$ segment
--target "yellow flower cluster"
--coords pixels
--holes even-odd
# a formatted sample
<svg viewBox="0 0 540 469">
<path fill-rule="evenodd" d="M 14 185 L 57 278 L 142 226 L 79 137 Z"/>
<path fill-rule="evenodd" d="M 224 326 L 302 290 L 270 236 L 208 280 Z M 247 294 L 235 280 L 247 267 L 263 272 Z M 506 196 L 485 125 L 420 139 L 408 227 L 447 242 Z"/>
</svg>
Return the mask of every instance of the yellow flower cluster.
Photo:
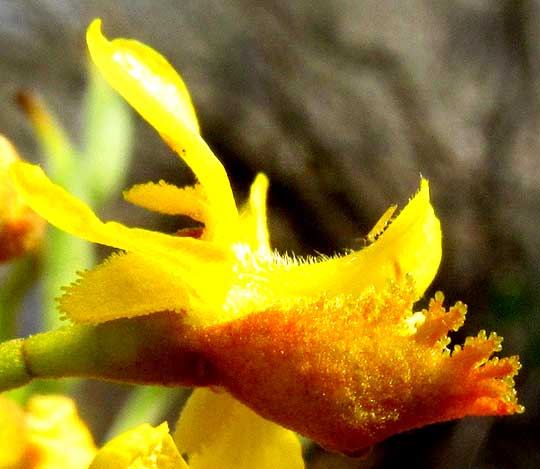
<svg viewBox="0 0 540 469">
<path fill-rule="evenodd" d="M 80 238 L 121 249 L 66 289 L 59 309 L 74 322 L 94 324 L 166 311 L 179 314 L 181 326 L 170 332 L 211 365 L 218 384 L 261 416 L 310 437 L 329 449 L 351 454 L 398 432 L 435 422 L 471 415 L 499 415 L 520 412 L 511 380 L 519 368 L 517 358 L 489 359 L 500 347 L 500 338 L 482 333 L 450 351 L 447 333 L 462 326 L 466 308 L 459 303 L 447 310 L 442 305 L 442 295 L 437 295 L 427 310 L 414 312 L 414 305 L 433 280 L 441 260 L 441 235 L 439 222 L 430 203 L 428 183 L 422 179 L 418 193 L 385 229 L 391 213 L 384 214 L 374 231 L 385 230 L 367 248 L 338 257 L 304 260 L 279 255 L 270 248 L 266 219 L 267 177 L 256 176 L 247 203 L 238 210 L 225 170 L 200 135 L 198 122 L 185 84 L 169 63 L 154 50 L 134 40 L 118 39 L 109 42 L 101 33 L 99 19 L 88 28 L 87 39 L 91 57 L 106 79 L 151 124 L 178 155 L 190 166 L 199 182 L 192 187 L 178 188 L 163 181 L 138 185 L 123 194 L 128 201 L 161 213 L 189 216 L 204 226 L 201 230 L 170 235 L 101 221 L 87 206 L 50 181 L 38 167 L 20 163 L 12 165 L 12 178 L 29 205 L 52 224 Z M 215 406 L 225 397 L 210 393 Z"/>
</svg>

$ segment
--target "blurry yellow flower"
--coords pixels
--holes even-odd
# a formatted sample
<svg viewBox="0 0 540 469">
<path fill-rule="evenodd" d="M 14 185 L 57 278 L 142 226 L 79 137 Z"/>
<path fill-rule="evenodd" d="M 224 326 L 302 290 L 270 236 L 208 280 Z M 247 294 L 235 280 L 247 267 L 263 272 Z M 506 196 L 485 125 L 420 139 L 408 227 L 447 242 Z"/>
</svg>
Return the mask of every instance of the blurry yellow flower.
<svg viewBox="0 0 540 469">
<path fill-rule="evenodd" d="M 143 424 L 114 438 L 101 448 L 88 468 L 90 469 L 187 469 L 188 467 L 178 450 L 169 432 L 167 423 L 164 423 L 155 428 L 148 424 Z"/>
<path fill-rule="evenodd" d="M 27 448 L 27 430 L 24 419 L 24 414 L 21 408 L 0 394 L 0 469 L 14 468 L 16 469 L 22 466 L 22 462 Z"/>
<path fill-rule="evenodd" d="M 8 173 L 9 166 L 15 161 L 20 160 L 15 149 L 4 136 L 0 135 L 0 262 L 9 260 L 27 253 L 36 248 L 42 240 L 45 225 L 45 221 L 29 208 L 22 197 L 18 194 L 13 186 Z"/>
<path fill-rule="evenodd" d="M 0 396 L 0 465 L 0 469 L 86 469 L 96 451 L 92 438 L 87 428 L 78 415 L 73 401 L 66 396 L 35 396 L 30 399 L 24 411 L 6 398 Z"/>
<path fill-rule="evenodd" d="M 218 393 L 205 389 L 199 389 L 194 391 L 181 414 L 173 439 L 169 433 L 167 424 L 164 423 L 155 428 L 145 424 L 122 434 L 107 443 L 97 454 L 89 469 L 183 469 L 278 469 L 303 469 L 300 443 L 294 434 L 271 422 L 265 420 L 224 392 Z M 186 455 L 189 464 L 182 458 L 181 454 Z"/>
<path fill-rule="evenodd" d="M 188 92 L 181 78 L 161 55 L 139 42 L 123 39 L 108 41 L 101 33 L 98 19 L 90 26 L 86 37 L 92 58 L 110 84 L 118 90 L 192 169 L 199 183 L 184 190 L 161 181 L 136 186 L 123 194 L 128 201 L 170 215 L 187 215 L 204 225 L 198 236 L 168 235 L 99 220 L 88 207 L 51 182 L 38 167 L 22 164 L 11 166 L 19 190 L 34 209 L 53 224 L 73 235 L 122 250 L 66 288 L 59 309 L 75 322 L 94 323 L 172 310 L 182 317 L 182 326 L 170 332 L 211 364 L 220 385 L 259 414 L 312 438 L 327 448 L 352 453 L 398 432 L 430 423 L 469 415 L 506 414 L 522 411 L 516 401 L 512 380 L 519 366 L 516 358 L 489 359 L 501 346 L 496 335 L 468 338 L 463 349 L 448 350 L 448 331 L 462 326 L 466 308 L 460 303 L 446 311 L 442 305 L 442 295 L 437 295 L 426 311 L 414 312 L 413 306 L 432 281 L 441 259 L 441 235 L 438 221 L 430 204 L 428 182 L 422 179 L 419 192 L 385 230 L 392 213 L 387 211 L 368 238 L 377 240 L 362 250 L 339 257 L 303 260 L 280 255 L 271 250 L 266 223 L 266 176 L 256 176 L 247 204 L 238 211 L 226 173 L 201 136 Z"/>
</svg>

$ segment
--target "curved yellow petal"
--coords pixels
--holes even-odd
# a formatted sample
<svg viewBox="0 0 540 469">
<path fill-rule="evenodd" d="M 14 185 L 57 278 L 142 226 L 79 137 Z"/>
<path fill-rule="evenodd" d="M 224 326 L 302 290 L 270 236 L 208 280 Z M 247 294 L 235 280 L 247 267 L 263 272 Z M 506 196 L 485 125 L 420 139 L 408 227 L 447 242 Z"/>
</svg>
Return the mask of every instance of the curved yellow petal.
<svg viewBox="0 0 540 469">
<path fill-rule="evenodd" d="M 431 283 L 438 269 L 441 258 L 441 233 L 440 224 L 430 202 L 428 180 L 422 179 L 419 191 L 377 240 L 362 250 L 344 256 L 282 269 L 271 280 L 276 290 L 275 294 L 284 297 L 293 297 L 303 292 L 313 292 L 313 285 L 317 286 L 316 295 L 327 294 L 331 296 L 345 294 L 357 294 L 372 286 L 376 288 L 385 288 L 389 281 L 398 281 L 409 275 L 414 281 L 417 295 L 421 296 Z"/>
<path fill-rule="evenodd" d="M 189 469 L 276 469 L 302 469 L 304 465 L 302 458 L 300 442 L 294 433 L 274 423 L 264 419 L 225 392 L 218 393 L 203 387 L 195 390 L 181 413 L 174 436 L 175 441 L 180 451 L 189 455 Z"/>
<path fill-rule="evenodd" d="M 123 88 L 119 91 L 130 103 L 135 100 L 137 110 L 150 122 L 159 122 L 158 131 L 162 128 L 174 131 L 177 122 L 181 122 L 183 126 L 193 133 L 199 134 L 199 125 L 189 92 L 184 82 L 165 57 L 147 45 L 135 40 L 121 38 L 110 41 L 105 38 L 101 31 L 101 19 L 95 19 L 89 26 L 87 32 L 87 41 L 89 50 L 101 73 L 106 75 L 114 89 Z"/>
<path fill-rule="evenodd" d="M 38 166 L 26 163 L 16 162 L 10 166 L 11 174 L 18 191 L 23 194 L 28 204 L 39 214 L 56 227 L 73 235 L 89 241 L 150 256 L 154 256 L 163 262 L 170 262 L 180 271 L 189 271 L 202 262 L 223 262 L 226 258 L 225 252 L 217 245 L 191 238 L 174 236 L 137 228 L 129 228 L 117 222 L 102 222 L 89 207 L 60 187 L 51 182 Z"/>
<path fill-rule="evenodd" d="M 159 132 L 162 137 L 185 161 L 193 171 L 205 190 L 212 214 L 206 225 L 208 238 L 230 242 L 235 236 L 237 210 L 227 175 L 222 165 L 217 159 L 199 134 L 199 127 L 187 88 L 181 78 L 166 59 L 151 48 L 135 40 L 119 39 L 109 41 L 101 34 L 101 20 L 95 19 L 87 30 L 87 42 L 91 57 L 107 81 L 115 89 Z"/>
<path fill-rule="evenodd" d="M 23 163 L 13 163 L 10 168 L 15 185 L 32 209 L 58 228 L 86 240 L 118 248 L 138 255 L 147 260 L 151 259 L 172 280 L 162 284 L 162 293 L 169 290 L 175 285 L 185 285 L 189 295 L 190 310 L 188 314 L 194 323 L 206 322 L 214 315 L 219 316 L 234 274 L 232 267 L 233 257 L 230 251 L 215 243 L 187 237 L 174 236 L 136 228 L 130 228 L 115 222 L 104 223 L 83 203 L 49 180 L 39 167 Z M 87 303 L 83 302 L 83 306 L 80 310 L 70 307 L 64 311 L 76 320 L 86 322 L 98 322 L 97 316 L 87 313 Z M 148 313 L 146 306 L 131 313 L 125 311 L 108 313 L 114 315 L 136 315 Z M 184 304 L 183 291 L 178 291 L 179 298 L 171 305 L 178 306 Z M 100 274 L 107 274 L 105 270 L 89 275 L 92 279 L 106 279 Z M 96 286 L 84 285 L 90 291 L 96 291 Z M 129 276 L 138 271 L 131 270 Z M 163 299 L 170 299 L 170 294 Z M 139 269 L 138 274 L 143 275 Z"/>
<path fill-rule="evenodd" d="M 98 323 L 121 318 L 127 318 L 144 315 L 160 311 L 184 311 L 190 308 L 190 299 L 193 295 L 183 276 L 152 259 L 138 254 L 130 253 L 126 254 L 114 254 L 94 269 L 81 273 L 78 281 L 63 289 L 65 293 L 59 300 L 59 310 L 77 323 Z"/>
<path fill-rule="evenodd" d="M 209 215 L 209 209 L 205 194 L 201 186 L 197 185 L 190 187 L 180 188 L 161 180 L 158 184 L 152 182 L 143 184 L 138 184 L 124 192 L 124 198 L 129 202 L 154 211 L 170 215 L 186 215 L 197 221 L 205 222 Z"/>
<path fill-rule="evenodd" d="M 143 424 L 114 438 L 101 448 L 90 465 L 88 469 L 188 469 L 188 466 L 178 451 L 169 433 L 167 424 L 164 423 L 155 428 L 148 424 Z"/>
<path fill-rule="evenodd" d="M 271 252 L 267 222 L 267 212 L 266 207 L 268 186 L 269 184 L 268 179 L 264 174 L 259 173 L 252 184 L 248 200 L 240 212 L 240 238 L 249 245 L 253 251 L 260 255 L 269 255 Z"/>
</svg>

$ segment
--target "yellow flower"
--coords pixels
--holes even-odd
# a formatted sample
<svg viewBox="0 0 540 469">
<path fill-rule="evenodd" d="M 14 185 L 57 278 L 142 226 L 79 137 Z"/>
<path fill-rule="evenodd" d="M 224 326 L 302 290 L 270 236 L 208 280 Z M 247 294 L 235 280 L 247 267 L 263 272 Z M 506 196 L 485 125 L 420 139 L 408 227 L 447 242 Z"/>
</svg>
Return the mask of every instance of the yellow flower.
<svg viewBox="0 0 540 469">
<path fill-rule="evenodd" d="M 0 262 L 9 260 L 25 254 L 36 248 L 40 243 L 43 237 L 45 221 L 29 208 L 22 197 L 18 194 L 13 186 L 8 173 L 9 165 L 21 159 L 12 145 L 4 136 L 0 135 L 0 255 Z"/>
<path fill-rule="evenodd" d="M 205 389 L 198 389 L 193 393 L 181 414 L 173 439 L 169 433 L 166 422 L 154 428 L 146 423 L 115 438 L 107 443 L 97 454 L 89 469 L 131 469 L 148 468 L 171 469 L 250 469 L 300 469 L 304 467 L 302 460 L 300 443 L 293 433 L 285 430 L 274 423 L 264 420 L 251 410 L 232 398 L 226 392 L 218 393 Z M 187 455 L 189 464 L 182 458 L 181 454 Z"/>
<path fill-rule="evenodd" d="M 432 281 L 441 259 L 441 236 L 439 223 L 430 204 L 428 182 L 422 179 L 418 193 L 386 229 L 392 211 L 385 213 L 368 238 L 377 240 L 362 250 L 338 257 L 303 260 L 277 254 L 270 247 L 266 221 L 267 177 L 257 175 L 246 204 L 238 211 L 226 173 L 200 135 L 198 122 L 185 84 L 169 63 L 154 50 L 134 40 L 118 39 L 109 42 L 101 33 L 98 19 L 88 28 L 87 39 L 92 59 L 112 86 L 118 90 L 192 169 L 199 183 L 183 189 L 162 182 L 137 185 L 123 194 L 128 201 L 167 214 L 186 215 L 203 224 L 203 229 L 173 236 L 99 220 L 88 207 L 48 180 L 39 168 L 23 164 L 14 164 L 12 173 L 19 190 L 34 209 L 53 224 L 73 235 L 122 250 L 66 288 L 59 309 L 75 322 L 96 323 L 164 311 L 177 312 L 182 324 L 170 332 L 211 365 L 217 383 L 260 415 L 313 438 L 327 448 L 351 454 L 400 431 L 465 415 L 506 414 L 522 411 L 516 401 L 512 380 L 519 366 L 517 358 L 489 359 L 500 347 L 500 338 L 483 333 L 450 352 L 447 331 L 461 327 L 466 309 L 461 303 L 445 311 L 440 293 L 425 311 L 415 312 L 413 306 Z"/>
<path fill-rule="evenodd" d="M 92 437 L 87 428 L 78 415 L 73 401 L 65 396 L 32 396 L 24 410 L 4 397 L 0 396 L 0 469 L 85 469 L 93 458 L 96 451 Z"/>
</svg>

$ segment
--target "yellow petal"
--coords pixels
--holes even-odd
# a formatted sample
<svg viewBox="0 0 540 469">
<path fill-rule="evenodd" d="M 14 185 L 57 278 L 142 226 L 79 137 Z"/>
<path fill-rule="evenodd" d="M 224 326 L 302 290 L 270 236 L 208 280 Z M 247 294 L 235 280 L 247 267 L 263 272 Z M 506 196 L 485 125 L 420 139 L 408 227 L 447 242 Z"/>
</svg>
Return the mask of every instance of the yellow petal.
<svg viewBox="0 0 540 469">
<path fill-rule="evenodd" d="M 313 263 L 308 263 L 282 270 L 277 273 L 272 283 L 276 290 L 276 296 L 281 293 L 281 297 L 294 297 L 301 294 L 308 296 L 319 295 L 323 293 L 333 296 L 343 294 L 358 294 L 372 286 L 377 289 L 386 288 L 389 281 L 399 281 L 408 275 L 414 280 L 417 295 L 421 296 L 431 283 L 438 269 L 441 258 L 441 235 L 440 224 L 430 203 L 428 180 L 422 179 L 420 189 L 389 227 L 379 236 L 377 240 L 362 250 L 344 256 Z"/>
<path fill-rule="evenodd" d="M 185 285 L 190 294 L 189 303 L 194 323 L 207 321 L 211 317 L 219 314 L 234 274 L 232 267 L 232 253 L 212 242 L 186 237 L 173 236 L 141 229 L 127 227 L 115 222 L 104 223 L 96 217 L 89 207 L 50 181 L 39 167 L 23 163 L 13 163 L 10 168 L 12 177 L 19 192 L 24 195 L 29 206 L 52 224 L 65 231 L 86 240 L 115 247 L 137 254 L 146 259 L 142 264 L 148 266 L 148 259 L 152 259 L 152 265 L 159 266 L 171 280 L 161 284 L 161 293 L 169 292 L 173 285 Z M 88 311 L 87 302 L 83 302 L 80 309 L 71 306 L 67 309 L 68 300 L 65 309 L 66 313 L 80 321 L 98 322 L 97 317 Z M 99 280 L 94 286 L 89 283 L 81 286 L 82 291 L 96 291 L 105 279 L 114 266 L 109 266 L 107 270 L 99 271 L 95 274 L 89 274 L 92 279 Z M 128 276 L 138 275 L 144 280 L 157 269 L 153 267 L 145 277 L 141 270 L 131 269 Z M 181 288 L 178 292 L 179 299 L 172 306 L 185 304 Z M 129 315 L 147 314 L 148 303 L 144 309 L 129 313 Z M 164 304 L 154 294 L 151 299 L 156 304 Z M 126 315 L 128 310 L 124 309 L 119 313 L 111 313 Z M 108 281 L 114 283 L 115 279 L 108 276 Z M 167 294 L 165 299 L 170 299 L 171 295 Z M 140 291 L 146 291 L 142 285 Z M 182 282 L 178 281 L 181 276 Z"/>
<path fill-rule="evenodd" d="M 202 387 L 194 391 L 181 414 L 174 437 L 180 452 L 188 454 L 190 469 L 277 469 L 300 469 L 304 467 L 299 440 L 294 433 L 262 418 L 224 392 L 218 393 Z"/>
<path fill-rule="evenodd" d="M 186 215 L 197 221 L 204 222 L 208 219 L 209 214 L 209 210 L 205 194 L 200 185 L 182 188 L 169 184 L 161 180 L 158 184 L 150 182 L 150 183 L 136 185 L 124 192 L 124 197 L 127 201 L 151 210 L 170 215 Z"/>
<path fill-rule="evenodd" d="M 251 187 L 248 201 L 242 209 L 240 213 L 240 238 L 249 245 L 253 251 L 263 256 L 271 253 L 267 223 L 266 203 L 268 187 L 268 178 L 260 172 L 256 177 Z"/>
<path fill-rule="evenodd" d="M 80 274 L 80 280 L 63 289 L 65 293 L 59 300 L 59 310 L 75 322 L 84 323 L 98 323 L 120 318 L 134 317 L 160 311 L 184 311 L 190 308 L 188 287 L 182 277 L 176 272 L 147 257 L 132 253 L 126 254 L 113 254 L 104 262 L 93 269 Z"/>
<path fill-rule="evenodd" d="M 120 435 L 110 441 L 99 451 L 88 469 L 188 469 L 187 465 L 178 451 L 169 433 L 167 424 L 164 423 L 155 428 L 148 424 L 144 424 Z"/>
<path fill-rule="evenodd" d="M 101 34 L 101 20 L 94 20 L 87 30 L 87 42 L 91 57 L 109 84 L 121 94 L 161 135 L 191 168 L 204 188 L 213 215 L 207 222 L 208 239 L 215 239 L 229 241 L 233 238 L 238 214 L 227 175 L 222 165 L 217 159 L 199 134 L 198 124 L 188 91 L 181 78 L 166 59 L 151 48 L 137 41 L 122 39 L 108 40 Z"/>
<path fill-rule="evenodd" d="M 135 317 L 162 311 L 172 311 L 185 314 L 184 319 L 192 325 L 205 324 L 231 318 L 222 308 L 232 277 L 228 264 L 207 269 L 208 263 L 202 262 L 198 264 L 188 273 L 178 268 L 173 264 L 135 253 L 120 254 L 115 253 L 94 269 L 80 273 L 80 277 L 75 283 L 63 288 L 64 294 L 58 299 L 60 311 L 72 320 L 79 323 L 101 323 L 115 319 Z"/>
<path fill-rule="evenodd" d="M 167 129 L 174 131 L 177 122 L 181 122 L 183 127 L 193 133 L 198 134 L 200 129 L 188 89 L 182 79 L 165 57 L 147 45 L 135 40 L 121 38 L 108 41 L 101 32 L 101 19 L 95 19 L 90 25 L 87 32 L 87 41 L 89 50 L 93 60 L 102 74 L 107 76 L 107 80 L 111 81 L 113 88 L 120 88 L 119 93 L 126 96 L 126 100 L 137 103 L 133 106 L 149 121 L 161 123 L 155 130 Z M 168 134 L 173 132 L 164 132 Z"/>
<path fill-rule="evenodd" d="M 36 469 L 86 469 L 95 453 L 95 448 L 92 437 L 83 421 L 79 417 L 73 401 L 65 396 L 35 396 L 27 403 L 27 415 L 26 420 L 29 431 L 29 467 Z"/>
<path fill-rule="evenodd" d="M 171 262 L 180 270 L 189 270 L 189 266 L 203 260 L 208 262 L 224 260 L 224 253 L 218 246 L 192 238 L 173 236 L 147 230 L 127 227 L 121 224 L 114 222 L 103 223 L 92 211 L 89 207 L 60 187 L 51 182 L 38 166 L 25 163 L 18 162 L 11 165 L 10 170 L 18 191 L 23 194 L 28 204 L 38 213 L 56 227 L 73 235 L 89 241 L 154 257 L 164 262 Z"/>
</svg>

